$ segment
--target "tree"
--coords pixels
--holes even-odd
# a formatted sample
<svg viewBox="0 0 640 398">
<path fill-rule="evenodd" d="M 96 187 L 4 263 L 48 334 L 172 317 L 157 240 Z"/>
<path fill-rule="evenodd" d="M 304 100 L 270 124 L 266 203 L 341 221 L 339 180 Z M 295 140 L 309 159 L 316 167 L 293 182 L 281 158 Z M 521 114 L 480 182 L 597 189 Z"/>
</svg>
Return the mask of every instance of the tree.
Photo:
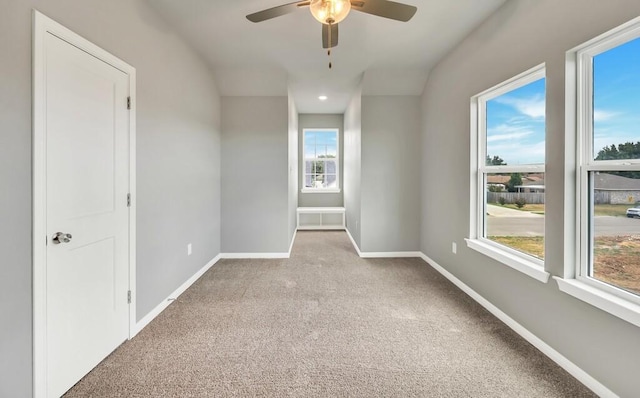
<svg viewBox="0 0 640 398">
<path fill-rule="evenodd" d="M 518 186 L 522 185 L 522 177 L 521 173 L 512 173 L 510 179 L 507 183 L 507 188 L 509 192 L 516 192 L 517 190 L 516 186 Z"/>
<path fill-rule="evenodd" d="M 622 144 L 606 146 L 599 151 L 595 159 L 596 160 L 610 160 L 633 159 L 640 159 L 640 141 L 635 143 L 631 142 L 622 143 Z M 608 173 L 628 178 L 640 179 L 640 172 L 636 171 L 608 171 Z"/>
<path fill-rule="evenodd" d="M 498 156 L 495 156 L 491 157 L 488 155 L 487 154 L 486 161 L 486 165 L 490 166 L 503 165 L 507 165 L 507 164 L 503 159 Z"/>
<path fill-rule="evenodd" d="M 616 148 L 616 145 L 605 146 L 604 148 L 599 151 L 597 157 L 596 155 L 596 160 L 605 160 L 628 159 L 640 159 L 640 141 L 636 142 L 637 143 L 629 142 L 619 144 Z"/>
</svg>

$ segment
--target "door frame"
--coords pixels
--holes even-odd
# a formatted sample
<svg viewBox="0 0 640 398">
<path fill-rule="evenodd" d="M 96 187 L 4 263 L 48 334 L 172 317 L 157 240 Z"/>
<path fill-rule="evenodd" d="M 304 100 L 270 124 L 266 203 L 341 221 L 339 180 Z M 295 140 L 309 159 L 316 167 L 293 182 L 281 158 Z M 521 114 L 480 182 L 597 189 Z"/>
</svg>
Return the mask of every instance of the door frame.
<svg viewBox="0 0 640 398">
<path fill-rule="evenodd" d="M 32 101 L 32 125 L 33 133 L 32 148 L 33 230 L 32 242 L 33 268 L 32 280 L 33 306 L 33 397 L 47 397 L 47 382 L 46 355 L 47 349 L 46 332 L 46 250 L 48 237 L 46 230 L 46 141 L 45 118 L 46 100 L 45 75 L 46 67 L 45 38 L 47 34 L 51 34 L 97 58 L 123 72 L 129 76 L 129 92 L 131 108 L 129 114 L 129 192 L 131 196 L 129 211 L 129 289 L 131 293 L 131 302 L 129 306 L 129 328 L 128 339 L 132 338 L 136 332 L 136 174 L 136 72 L 135 68 L 56 22 L 34 9 L 33 13 L 32 82 L 33 86 Z"/>
</svg>

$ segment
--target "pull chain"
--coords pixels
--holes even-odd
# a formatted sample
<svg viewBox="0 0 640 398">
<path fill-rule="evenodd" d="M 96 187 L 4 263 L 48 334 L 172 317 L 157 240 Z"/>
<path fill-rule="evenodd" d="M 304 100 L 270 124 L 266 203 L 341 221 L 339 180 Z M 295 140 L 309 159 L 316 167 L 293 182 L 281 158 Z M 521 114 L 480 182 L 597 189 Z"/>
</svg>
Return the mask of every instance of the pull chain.
<svg viewBox="0 0 640 398">
<path fill-rule="evenodd" d="M 331 54 L 332 39 L 331 35 L 332 29 L 332 24 L 333 23 L 329 22 L 328 37 L 328 49 L 329 65 L 329 69 L 332 69 Z"/>
</svg>

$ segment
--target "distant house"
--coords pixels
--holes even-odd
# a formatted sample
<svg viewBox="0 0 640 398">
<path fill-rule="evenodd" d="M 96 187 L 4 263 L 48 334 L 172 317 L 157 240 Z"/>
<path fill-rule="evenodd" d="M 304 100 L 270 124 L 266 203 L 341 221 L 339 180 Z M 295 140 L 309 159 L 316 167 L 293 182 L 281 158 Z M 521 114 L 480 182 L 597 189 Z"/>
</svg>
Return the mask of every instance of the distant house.
<svg viewBox="0 0 640 398">
<path fill-rule="evenodd" d="M 545 187 L 544 182 L 544 174 L 529 174 L 521 176 L 521 184 L 515 186 L 515 192 L 507 192 L 507 187 L 511 178 L 511 174 L 492 175 L 488 175 L 486 184 L 487 194 L 487 201 L 490 203 L 515 203 L 516 200 L 523 199 L 530 204 L 543 204 Z"/>
<path fill-rule="evenodd" d="M 499 184 L 506 185 L 510 179 L 510 175 L 503 175 L 489 174 L 491 175 L 487 175 L 487 184 Z"/>
<path fill-rule="evenodd" d="M 640 179 L 629 178 L 607 173 L 596 173 L 594 177 L 594 188 L 595 192 L 594 199 L 596 204 L 634 204 L 640 201 Z M 533 174 L 522 177 L 522 184 L 515 186 L 517 193 L 536 194 L 540 194 L 545 192 L 545 187 L 544 176 L 540 174 Z M 487 177 L 487 188 L 492 187 L 500 187 L 503 189 L 497 189 L 497 194 L 507 198 L 508 203 L 512 202 L 513 198 L 506 193 L 500 191 L 505 190 L 510 179 L 510 175 L 491 175 Z M 542 194 L 539 201 L 532 196 L 528 197 L 531 203 L 544 203 L 544 198 Z M 498 200 L 498 196 L 492 194 L 491 198 L 494 202 Z"/>
<path fill-rule="evenodd" d="M 544 174 L 529 174 L 521 177 L 523 184 L 515 186 L 517 192 L 524 193 L 544 193 L 545 189 L 544 180 Z M 487 190 L 491 187 L 502 188 L 497 191 L 505 190 L 511 178 L 511 174 L 501 175 L 494 175 L 487 175 Z"/>
<path fill-rule="evenodd" d="M 545 191 L 544 174 L 530 174 L 522 178 L 522 184 L 515 186 L 517 192 L 526 193 L 544 193 Z"/>
<path fill-rule="evenodd" d="M 524 184 L 522 185 L 516 185 L 515 187 L 517 191 L 517 192 L 524 193 L 544 193 L 545 191 L 545 187 L 544 185 L 536 184 Z"/>
<path fill-rule="evenodd" d="M 604 173 L 596 173 L 594 176 L 594 188 L 595 192 L 594 199 L 596 203 L 603 204 L 633 204 L 640 201 L 640 179 L 628 178 L 612 174 Z"/>
</svg>

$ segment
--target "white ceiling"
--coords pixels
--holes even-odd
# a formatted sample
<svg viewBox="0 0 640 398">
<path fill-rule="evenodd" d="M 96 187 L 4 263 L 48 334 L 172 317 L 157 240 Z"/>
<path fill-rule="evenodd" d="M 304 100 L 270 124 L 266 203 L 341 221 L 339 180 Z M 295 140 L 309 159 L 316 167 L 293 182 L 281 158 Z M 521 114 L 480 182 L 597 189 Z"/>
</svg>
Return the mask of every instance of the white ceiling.
<svg viewBox="0 0 640 398">
<path fill-rule="evenodd" d="M 410 21 L 405 23 L 353 11 L 339 25 L 339 45 L 332 52 L 333 69 L 328 68 L 329 59 L 321 44 L 321 25 L 312 16 L 306 7 L 293 13 L 259 23 L 253 23 L 244 18 L 248 14 L 293 1 L 287 0 L 147 0 L 208 62 L 214 72 L 220 94 L 227 96 L 249 95 L 253 96 L 286 95 L 290 91 L 300 113 L 343 113 L 353 92 L 361 81 L 364 95 L 421 95 L 430 69 L 481 22 L 503 4 L 506 0 L 397 0 L 417 7 L 418 11 Z M 323 102 L 318 100 L 322 93 L 330 98 Z"/>
</svg>

